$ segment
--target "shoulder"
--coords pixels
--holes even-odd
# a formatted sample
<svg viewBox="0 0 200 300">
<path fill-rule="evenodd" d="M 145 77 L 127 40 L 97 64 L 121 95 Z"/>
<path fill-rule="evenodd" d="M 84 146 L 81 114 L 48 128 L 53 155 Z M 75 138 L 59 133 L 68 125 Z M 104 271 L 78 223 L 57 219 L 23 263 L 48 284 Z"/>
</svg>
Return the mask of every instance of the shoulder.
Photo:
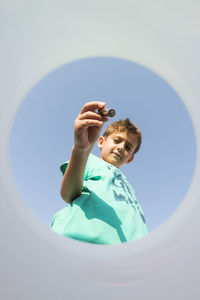
<svg viewBox="0 0 200 300">
<path fill-rule="evenodd" d="M 103 166 L 103 162 L 102 159 L 91 153 L 90 154 L 87 161 L 85 172 L 86 174 L 90 172 L 94 171 L 102 167 L 100 166 Z M 64 162 L 60 165 L 60 170 L 63 175 L 64 175 L 66 169 L 69 163 L 69 160 Z"/>
<path fill-rule="evenodd" d="M 88 176 L 94 176 L 92 175 L 99 173 L 104 167 L 105 169 L 104 162 L 102 159 L 91 153 L 90 154 L 86 165 L 86 169 L 85 172 L 86 172 Z"/>
</svg>

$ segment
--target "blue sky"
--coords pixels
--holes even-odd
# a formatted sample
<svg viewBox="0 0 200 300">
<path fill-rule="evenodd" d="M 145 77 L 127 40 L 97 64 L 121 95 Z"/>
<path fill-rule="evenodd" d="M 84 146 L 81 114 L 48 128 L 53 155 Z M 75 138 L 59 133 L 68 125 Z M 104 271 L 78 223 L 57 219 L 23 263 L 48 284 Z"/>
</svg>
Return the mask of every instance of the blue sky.
<svg viewBox="0 0 200 300">
<path fill-rule="evenodd" d="M 93 57 L 72 62 L 60 67 L 40 80 L 27 95 L 18 110 L 11 133 L 10 144 L 10 158 L 11 166 L 16 183 L 26 204 L 41 222 L 49 227 L 54 214 L 65 206 L 65 202 L 61 198 L 59 192 L 62 175 L 58 166 L 69 159 L 73 142 L 73 132 L 74 120 L 79 113 L 83 105 L 87 102 L 96 100 L 106 102 L 107 106 L 116 110 L 116 116 L 106 123 L 106 126 L 111 122 L 128 117 L 139 127 L 143 135 L 142 145 L 133 162 L 120 168 L 133 186 L 144 213 L 149 231 L 150 232 L 166 221 L 176 210 L 183 200 L 192 180 L 196 161 L 196 145 L 195 136 L 191 120 L 187 110 L 176 91 L 162 78 L 147 68 L 131 61 L 117 58 L 105 57 Z M 100 152 L 96 144 L 92 152 L 99 156 Z"/>
</svg>

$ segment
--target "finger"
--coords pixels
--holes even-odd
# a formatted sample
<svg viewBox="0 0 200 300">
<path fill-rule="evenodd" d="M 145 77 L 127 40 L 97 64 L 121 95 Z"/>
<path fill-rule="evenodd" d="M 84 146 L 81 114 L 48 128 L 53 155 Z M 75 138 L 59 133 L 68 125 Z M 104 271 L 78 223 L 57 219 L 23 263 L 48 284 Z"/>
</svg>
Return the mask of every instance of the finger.
<svg viewBox="0 0 200 300">
<path fill-rule="evenodd" d="M 105 122 L 106 121 L 108 120 L 108 117 L 101 115 L 95 112 L 89 111 L 86 112 L 81 114 L 78 117 L 79 120 L 89 119 L 93 119 Z"/>
<path fill-rule="evenodd" d="M 81 111 L 81 114 L 87 111 L 94 111 L 98 109 L 103 108 L 107 105 L 106 104 L 105 102 L 93 101 L 94 102 L 89 102 L 84 105 Z"/>
<path fill-rule="evenodd" d="M 83 128 L 86 128 L 91 126 L 95 126 L 99 127 L 103 126 L 104 122 L 97 120 L 90 119 L 87 119 L 78 121 L 79 122 L 79 126 Z"/>
</svg>

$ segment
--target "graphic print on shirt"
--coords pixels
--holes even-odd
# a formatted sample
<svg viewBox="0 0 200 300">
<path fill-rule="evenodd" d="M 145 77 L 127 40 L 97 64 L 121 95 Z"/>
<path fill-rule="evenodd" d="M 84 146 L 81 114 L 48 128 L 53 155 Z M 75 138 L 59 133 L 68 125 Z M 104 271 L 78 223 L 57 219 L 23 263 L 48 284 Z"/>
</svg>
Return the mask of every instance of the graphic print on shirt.
<svg viewBox="0 0 200 300">
<path fill-rule="evenodd" d="M 144 223 L 146 223 L 144 216 L 141 211 L 139 207 L 138 203 L 134 194 L 130 189 L 129 185 L 127 181 L 117 169 L 113 170 L 111 166 L 107 166 L 107 168 L 113 172 L 114 177 L 112 181 L 112 184 L 116 187 L 118 187 L 118 192 L 116 192 L 116 189 L 113 189 L 113 191 L 114 197 L 116 201 L 124 201 L 128 204 L 130 204 L 132 208 L 136 211 L 136 207 L 137 208 Z M 134 198 L 134 202 L 133 200 Z"/>
</svg>

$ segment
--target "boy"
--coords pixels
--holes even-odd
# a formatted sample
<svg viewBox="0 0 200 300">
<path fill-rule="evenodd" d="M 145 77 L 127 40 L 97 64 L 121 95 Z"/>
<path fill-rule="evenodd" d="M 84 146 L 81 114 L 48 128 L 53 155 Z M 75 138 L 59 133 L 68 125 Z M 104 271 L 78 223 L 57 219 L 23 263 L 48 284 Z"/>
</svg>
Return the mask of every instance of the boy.
<svg viewBox="0 0 200 300">
<path fill-rule="evenodd" d="M 147 234 L 147 230 L 143 214 L 132 187 L 119 169 L 124 163 L 129 164 L 133 159 L 135 153 L 139 150 L 141 142 L 141 133 L 138 128 L 127 119 L 123 121 L 114 122 L 108 126 L 103 135 L 99 137 L 100 132 L 105 122 L 108 121 L 108 117 L 96 113 L 96 110 L 105 108 L 106 103 L 100 102 L 89 102 L 84 105 L 74 124 L 74 144 L 69 162 L 62 164 L 60 168 L 63 174 L 60 192 L 63 199 L 68 205 L 54 216 L 51 226 L 52 230 L 60 234 L 86 242 L 100 244 L 117 244 L 137 239 L 142 237 Z M 99 158 L 90 153 L 97 139 L 101 154 Z"/>
</svg>

